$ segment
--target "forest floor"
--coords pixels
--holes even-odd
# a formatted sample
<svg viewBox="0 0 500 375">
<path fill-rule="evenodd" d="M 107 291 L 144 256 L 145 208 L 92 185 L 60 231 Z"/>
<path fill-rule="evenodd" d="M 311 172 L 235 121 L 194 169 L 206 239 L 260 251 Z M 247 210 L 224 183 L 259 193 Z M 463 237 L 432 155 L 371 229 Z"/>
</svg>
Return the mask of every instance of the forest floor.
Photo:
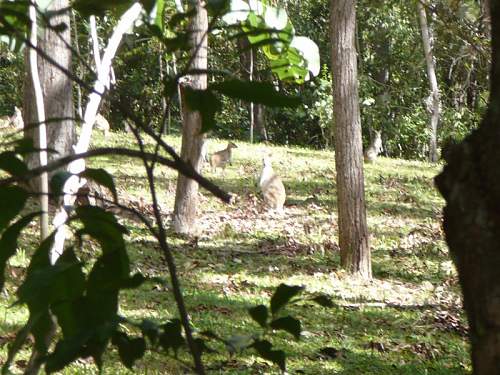
<svg viewBox="0 0 500 375">
<path fill-rule="evenodd" d="M 238 148 L 233 150 L 233 165 L 212 174 L 208 165 L 204 170 L 205 175 L 227 191 L 237 195 L 235 203 L 227 205 L 201 190 L 201 234 L 197 241 L 182 239 L 169 232 L 169 241 L 174 252 L 188 309 L 196 331 L 212 330 L 222 337 L 259 333 L 258 325 L 249 317 L 248 308 L 268 303 L 274 289 L 281 283 L 306 286 L 305 297 L 321 292 L 331 296 L 336 307 L 326 308 L 303 301 L 286 308 L 290 313 L 301 320 L 303 333 L 299 342 L 283 330 L 272 334 L 272 345 L 287 352 L 287 368 L 289 374 L 467 374 L 471 371 L 466 334 L 466 320 L 462 311 L 457 276 L 443 238 L 441 209 L 444 203 L 434 187 L 433 179 L 441 167 L 422 162 L 380 158 L 374 163 L 365 166 L 367 209 L 374 278 L 368 282 L 349 277 L 340 269 L 337 239 L 336 190 L 333 152 L 291 147 L 274 147 L 237 142 Z M 35 236 L 25 236 L 7 271 L 7 286 L 0 303 L 0 364 L 5 361 L 8 344 L 28 315 L 24 308 L 11 305 L 32 251 Z M 93 167 L 103 167 L 114 175 L 122 203 L 138 207 L 147 215 L 151 214 L 150 199 L 141 161 L 106 156 L 91 162 Z M 178 316 L 172 295 L 160 285 L 146 284 L 139 289 L 124 293 L 120 309 L 122 314 L 131 318 L 149 318 L 160 322 Z M 222 344 L 212 343 L 217 352 L 203 356 L 210 374 L 279 374 L 278 369 L 249 350 L 230 357 Z M 123 222 L 130 230 L 128 250 L 135 270 L 140 270 L 148 275 L 168 278 L 165 264 L 153 239 L 138 223 L 123 218 Z M 257 185 L 263 151 L 273 154 L 274 169 L 283 179 L 288 193 L 284 214 L 271 213 L 264 209 Z M 180 363 L 160 353 L 152 353 L 136 363 L 134 374 L 187 374 Z M 161 207 L 166 219 L 170 222 L 176 183 L 176 173 L 159 167 L 157 174 Z M 120 374 L 131 373 L 118 363 L 116 352 L 111 351 L 106 357 L 103 374 Z M 65 370 L 63 374 L 92 374 L 98 372 L 90 362 L 80 361 Z M 131 145 L 131 135 L 115 132 L 107 140 L 99 139 L 97 145 Z M 227 141 L 210 140 L 209 152 L 223 148 Z M 21 373 L 27 359 L 27 351 L 16 363 L 15 372 Z M 90 259 L 93 248 L 87 245 L 81 255 L 83 260 Z M 179 137 L 167 137 L 167 141 L 179 150 Z M 181 359 L 188 361 L 189 357 L 181 354 Z"/>
</svg>

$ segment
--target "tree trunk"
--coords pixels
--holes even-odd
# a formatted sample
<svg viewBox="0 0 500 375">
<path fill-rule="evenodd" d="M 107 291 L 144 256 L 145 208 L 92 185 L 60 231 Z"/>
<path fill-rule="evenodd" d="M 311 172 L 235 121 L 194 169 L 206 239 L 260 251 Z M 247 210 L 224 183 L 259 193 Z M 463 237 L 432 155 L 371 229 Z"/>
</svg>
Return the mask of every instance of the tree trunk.
<svg viewBox="0 0 500 375">
<path fill-rule="evenodd" d="M 444 228 L 448 245 L 458 271 L 463 294 L 464 306 L 468 317 L 474 375 L 498 375 L 500 360 L 500 279 L 499 275 L 500 263 L 500 207 L 500 171 L 498 167 L 500 158 L 500 3 L 494 0 L 491 4 L 492 61 L 491 78 L 491 93 L 487 112 L 479 128 L 470 135 L 460 144 L 449 148 L 444 153 L 447 164 L 442 172 L 436 179 L 436 183 L 446 202 L 444 213 Z"/>
<path fill-rule="evenodd" d="M 261 141 L 268 141 L 268 136 L 266 127 L 265 106 L 259 103 L 254 103 L 254 118 L 255 128 L 258 134 Z"/>
<path fill-rule="evenodd" d="M 256 53 L 249 49 L 250 44 L 246 37 L 241 37 L 238 41 L 239 55 L 242 73 L 243 78 L 247 80 L 260 80 L 260 74 L 255 73 L 256 59 Z M 250 103 L 249 108 L 251 132 L 251 141 L 253 144 L 253 138 L 254 130 L 256 131 L 260 140 L 267 141 L 268 139 L 265 121 L 265 109 L 264 105 L 257 103 Z"/>
<path fill-rule="evenodd" d="M 430 98 L 431 98 L 429 110 L 431 114 L 431 119 L 429 127 L 430 131 L 429 148 L 429 161 L 434 162 L 438 161 L 437 142 L 437 128 L 440 116 L 440 98 L 437 80 L 435 71 L 434 62 L 431 44 L 431 34 L 428 27 L 425 9 L 421 2 L 417 0 L 417 7 L 419 15 L 419 21 L 421 29 L 422 38 L 425 57 L 427 68 L 427 72 L 431 93 Z"/>
<path fill-rule="evenodd" d="M 45 111 L 47 122 L 47 140 L 48 148 L 56 150 L 59 154 L 49 153 L 48 158 L 49 162 L 71 153 L 75 137 L 73 118 L 74 114 L 73 108 L 72 81 L 56 67 L 41 57 L 38 60 L 38 67 L 45 103 Z M 71 46 L 70 15 L 69 11 L 58 13 L 51 18 L 50 25 L 57 25 L 63 23 L 69 26 L 63 31 L 57 32 L 47 28 L 43 29 L 38 46 L 50 56 L 55 57 L 59 65 L 71 71 L 71 50 L 65 46 L 64 41 Z M 23 116 L 26 124 L 36 124 L 37 116 L 33 86 L 29 75 L 27 73 L 24 84 L 24 97 Z M 49 10 L 69 9 L 70 4 L 69 0 L 55 0 L 50 3 Z M 25 130 L 25 137 L 32 138 L 35 145 L 39 144 L 38 127 L 34 126 Z M 27 157 L 28 167 L 33 168 L 39 166 L 38 154 L 32 154 Z M 39 179 L 30 186 L 39 192 Z M 26 57 L 26 72 L 30 71 L 29 59 Z M 49 173 L 49 179 L 54 173 Z"/>
<path fill-rule="evenodd" d="M 371 278 L 371 261 L 366 216 L 361 129 L 359 106 L 355 41 L 356 5 L 356 0 L 332 0 L 331 5 L 332 66 L 334 81 L 333 85 L 334 99 L 334 112 L 336 128 L 335 144 L 336 142 L 335 156 L 337 179 L 338 211 L 339 225 L 339 243 L 341 251 L 341 264 L 349 272 L 367 279 Z"/>
<path fill-rule="evenodd" d="M 198 231 L 196 220 L 197 220 L 198 198 L 198 184 L 193 180 L 179 174 L 178 177 L 174 210 L 174 229 L 177 233 L 191 235 L 196 235 Z M 201 132 L 201 116 L 199 112 L 190 110 L 182 99 L 183 124 L 182 135 L 181 158 L 192 165 L 196 172 L 200 170 L 202 161 L 201 152 L 204 140 L 204 136 Z M 190 37 L 191 53 L 195 55 L 190 69 L 206 71 L 207 67 L 207 51 L 208 45 L 206 33 L 208 26 L 208 18 L 206 9 L 202 6 L 203 2 L 200 0 L 191 1 L 191 6 L 196 10 L 196 14 L 191 21 L 190 28 Z M 207 74 L 196 74 L 189 77 L 187 81 L 184 85 L 199 90 L 207 88 Z M 181 91 L 185 90 L 184 86 Z"/>
</svg>

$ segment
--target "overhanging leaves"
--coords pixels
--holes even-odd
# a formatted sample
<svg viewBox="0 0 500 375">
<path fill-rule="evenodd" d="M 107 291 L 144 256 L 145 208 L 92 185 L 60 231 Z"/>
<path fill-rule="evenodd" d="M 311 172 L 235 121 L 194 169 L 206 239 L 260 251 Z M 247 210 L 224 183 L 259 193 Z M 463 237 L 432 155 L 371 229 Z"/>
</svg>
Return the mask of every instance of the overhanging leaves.
<svg viewBox="0 0 500 375">
<path fill-rule="evenodd" d="M 32 213 L 19 220 L 5 231 L 0 239 L 0 291 L 2 291 L 5 280 L 5 276 L 4 274 L 7 261 L 14 255 L 17 249 L 17 241 L 20 233 L 33 219 L 35 217 L 39 215 L 39 213 Z"/>
<path fill-rule="evenodd" d="M 105 170 L 101 168 L 94 169 L 92 168 L 87 168 L 84 172 L 80 173 L 79 176 L 85 178 L 92 180 L 101 185 L 109 189 L 113 196 L 114 201 L 117 202 L 118 198 L 116 189 L 114 181 L 112 176 Z"/>
<path fill-rule="evenodd" d="M 188 107 L 194 111 L 199 111 L 202 118 L 202 125 L 201 132 L 204 133 L 214 128 L 215 124 L 215 113 L 221 109 L 221 105 L 220 101 L 211 90 L 198 90 L 186 87 L 184 89 L 184 96 Z"/>
<path fill-rule="evenodd" d="M 0 197 L 2 201 L 2 206 L 0 212 L 0 233 L 8 224 L 23 208 L 28 198 L 28 193 L 23 189 L 17 186 L 0 186 Z"/>
<path fill-rule="evenodd" d="M 233 79 L 218 83 L 212 84 L 210 88 L 230 97 L 256 103 L 263 104 L 270 107 L 297 107 L 301 102 L 300 98 L 285 95 L 275 90 L 274 86 L 268 82 L 262 82 L 258 81 L 250 82 Z"/>
<path fill-rule="evenodd" d="M 21 176 L 25 175 L 28 171 L 28 167 L 26 165 L 23 161 L 19 159 L 15 153 L 11 151 L 7 151 L 0 154 L 0 168 L 13 176 Z"/>
</svg>

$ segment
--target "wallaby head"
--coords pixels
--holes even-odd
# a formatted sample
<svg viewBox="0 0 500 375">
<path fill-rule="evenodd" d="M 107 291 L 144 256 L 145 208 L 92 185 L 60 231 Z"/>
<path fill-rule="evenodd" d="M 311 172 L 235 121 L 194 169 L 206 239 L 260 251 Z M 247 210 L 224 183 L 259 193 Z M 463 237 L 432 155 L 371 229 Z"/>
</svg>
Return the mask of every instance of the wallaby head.
<svg viewBox="0 0 500 375">
<path fill-rule="evenodd" d="M 273 168 L 272 167 L 271 155 L 264 155 L 262 159 L 263 166 L 264 168 L 266 167 L 270 168 L 269 167 Z"/>
<path fill-rule="evenodd" d="M 236 144 L 232 142 L 229 142 L 227 148 L 227 149 L 238 148 Z"/>
</svg>

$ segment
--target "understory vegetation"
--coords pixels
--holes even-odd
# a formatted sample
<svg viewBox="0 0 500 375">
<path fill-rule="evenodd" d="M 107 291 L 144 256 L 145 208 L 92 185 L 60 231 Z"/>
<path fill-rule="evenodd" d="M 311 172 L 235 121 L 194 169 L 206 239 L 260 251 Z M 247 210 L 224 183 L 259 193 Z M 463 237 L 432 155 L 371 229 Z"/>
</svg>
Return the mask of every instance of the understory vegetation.
<svg viewBox="0 0 500 375">
<path fill-rule="evenodd" d="M 471 370 L 465 322 L 456 271 L 449 257 L 441 226 L 442 200 L 435 189 L 433 179 L 441 166 L 423 162 L 384 158 L 365 166 L 367 209 L 374 278 L 370 282 L 353 278 L 340 269 L 337 235 L 334 153 L 295 147 L 277 147 L 239 142 L 233 154 L 233 165 L 213 173 L 207 164 L 202 173 L 236 196 L 232 205 L 225 205 L 202 190 L 199 237 L 188 239 L 169 234 L 168 239 L 174 253 L 189 313 L 196 333 L 210 330 L 224 337 L 252 334 L 259 331 L 258 325 L 249 316 L 248 309 L 259 304 L 267 304 L 273 292 L 280 283 L 307 286 L 302 299 L 286 308 L 303 323 L 299 341 L 285 331 L 272 332 L 269 336 L 274 346 L 287 352 L 287 372 L 292 374 L 466 374 Z M 168 273 L 155 241 L 139 223 L 122 215 L 121 220 L 130 231 L 127 246 L 133 270 L 167 280 L 167 284 L 155 282 L 122 293 L 120 313 L 131 319 L 147 318 L 160 322 L 177 317 L 175 303 L 168 289 Z M 8 345 L 27 318 L 27 310 L 15 304 L 15 289 L 22 281 L 36 242 L 37 224 L 28 227 L 32 235 L 23 235 L 18 252 L 6 269 L 7 281 L 0 304 L 0 364 L 5 362 Z M 121 202 L 135 208 L 148 217 L 152 215 L 151 201 L 146 200 L 148 189 L 141 161 L 110 156 L 90 160 L 91 167 L 101 167 L 113 174 Z M 213 352 L 204 353 L 203 359 L 210 374 L 278 374 L 280 369 L 249 351 L 231 357 L 216 339 L 208 343 Z M 273 167 L 283 180 L 287 191 L 285 213 L 268 212 L 263 206 L 257 186 L 263 152 L 272 153 Z M 135 364 L 133 373 L 150 374 L 183 374 L 189 357 L 182 349 L 177 360 L 163 353 L 149 353 Z M 172 212 L 177 177 L 175 171 L 157 168 L 157 175 L 162 213 L 167 218 Z M 113 131 L 107 139 L 97 138 L 95 146 L 133 146 L 132 135 Z M 118 363 L 116 349 L 105 354 L 104 374 L 132 373 Z M 63 374 L 89 374 L 97 371 L 92 362 L 82 359 L 65 368 Z M 98 247 L 87 241 L 76 253 L 83 262 L 91 262 Z M 335 304 L 328 309 L 312 303 L 307 299 L 320 292 L 329 295 Z M 15 372 L 20 373 L 25 367 L 30 350 L 27 346 L 15 363 Z M 221 149 L 227 141 L 211 139 L 208 144 L 209 152 Z M 180 138 L 169 136 L 165 140 L 179 149 Z"/>
</svg>

